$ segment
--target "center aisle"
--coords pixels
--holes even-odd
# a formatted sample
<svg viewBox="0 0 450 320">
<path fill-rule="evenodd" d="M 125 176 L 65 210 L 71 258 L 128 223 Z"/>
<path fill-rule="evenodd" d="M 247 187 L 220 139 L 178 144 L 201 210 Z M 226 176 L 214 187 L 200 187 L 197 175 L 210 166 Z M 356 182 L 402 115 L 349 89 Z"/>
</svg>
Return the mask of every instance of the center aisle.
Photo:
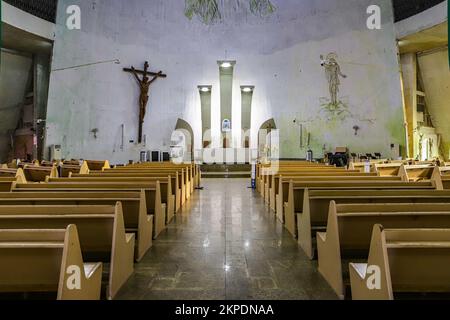
<svg viewBox="0 0 450 320">
<path fill-rule="evenodd" d="M 141 262 L 135 265 L 135 272 L 116 299 L 173 300 L 181 299 L 196 300 L 285 299 L 303 300 L 310 299 L 336 299 L 335 294 L 317 271 L 317 261 L 310 262 L 298 247 L 296 242 L 274 217 L 257 193 L 248 188 L 249 179 L 202 179 L 204 190 L 195 192 L 182 211 L 178 213 L 175 220 L 154 242 L 153 246 Z"/>
</svg>

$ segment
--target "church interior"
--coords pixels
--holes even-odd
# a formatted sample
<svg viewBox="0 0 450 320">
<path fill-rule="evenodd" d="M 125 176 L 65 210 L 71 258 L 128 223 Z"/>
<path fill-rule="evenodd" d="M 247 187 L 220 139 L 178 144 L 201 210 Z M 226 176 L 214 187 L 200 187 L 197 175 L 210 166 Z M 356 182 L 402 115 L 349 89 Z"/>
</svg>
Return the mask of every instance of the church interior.
<svg viewBox="0 0 450 320">
<path fill-rule="evenodd" d="M 1 0 L 0 120 L 0 300 L 234 300 L 253 301 L 314 300 L 450 300 L 450 109 L 449 0 Z"/>
</svg>

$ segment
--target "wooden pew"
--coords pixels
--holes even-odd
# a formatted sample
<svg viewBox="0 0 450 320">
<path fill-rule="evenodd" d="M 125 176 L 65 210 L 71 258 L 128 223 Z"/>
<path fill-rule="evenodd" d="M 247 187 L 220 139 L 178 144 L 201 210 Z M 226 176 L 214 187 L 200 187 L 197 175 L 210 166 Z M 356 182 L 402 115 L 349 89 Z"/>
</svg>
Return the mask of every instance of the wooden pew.
<svg viewBox="0 0 450 320">
<path fill-rule="evenodd" d="M 313 245 L 313 238 L 317 231 L 322 231 L 326 230 L 330 202 L 334 200 L 337 204 L 346 203 L 350 204 L 355 203 L 450 203 L 450 191 L 424 190 L 392 190 L 387 189 L 383 190 L 311 190 L 307 189 L 304 191 L 303 210 L 301 213 L 297 213 L 298 241 L 299 245 L 310 259 L 314 259 L 315 249 Z"/>
<path fill-rule="evenodd" d="M 70 177 L 71 174 L 89 174 L 89 170 L 88 165 L 86 161 L 83 161 L 81 165 L 66 164 L 62 164 L 60 167 L 60 177 Z"/>
<path fill-rule="evenodd" d="M 399 175 L 401 176 L 404 181 L 418 181 L 431 180 L 432 178 L 433 171 L 435 166 L 425 165 L 403 165 L 400 169 Z"/>
<path fill-rule="evenodd" d="M 109 169 L 110 167 L 109 161 L 107 160 L 85 160 L 86 163 L 89 170 L 100 170 Z"/>
<path fill-rule="evenodd" d="M 269 202 L 271 209 L 275 211 L 276 213 L 280 212 L 281 215 L 281 210 L 283 203 L 278 204 L 277 200 L 283 198 L 283 190 L 282 186 L 283 182 L 286 184 L 285 188 L 286 192 L 285 199 L 286 197 L 285 203 L 287 200 L 287 188 L 288 184 L 290 180 L 307 181 L 317 181 L 340 180 L 344 181 L 359 180 L 389 181 L 394 181 L 396 180 L 401 181 L 401 177 L 379 177 L 372 173 L 352 173 L 348 175 L 342 175 L 340 174 L 335 176 L 334 173 L 330 173 L 330 175 L 326 176 L 319 176 L 305 175 L 301 173 L 292 175 L 286 175 L 278 174 L 272 176 L 272 186 L 269 190 Z M 282 181 L 280 184 L 280 179 Z"/>
<path fill-rule="evenodd" d="M 450 293 L 450 229 L 385 229 L 380 225 L 374 225 L 369 254 L 368 263 L 350 263 L 350 273 L 352 296 L 354 300 L 393 300 L 396 293 L 412 292 L 417 293 Z M 370 290 L 368 284 L 371 280 L 374 266 L 380 271 L 381 284 L 380 289 Z"/>
<path fill-rule="evenodd" d="M 0 177 L 0 192 L 10 192 L 14 189 L 17 182 L 17 178 L 11 177 Z"/>
<path fill-rule="evenodd" d="M 151 163 L 140 163 L 126 166 L 123 168 L 134 169 L 173 169 L 171 170 L 185 169 L 185 171 L 189 172 L 190 180 L 192 180 L 191 189 L 191 194 L 194 190 L 194 188 L 199 186 L 201 179 L 200 166 L 194 163 L 184 163 L 178 164 L 170 162 L 158 162 L 154 163 L 150 162 Z"/>
<path fill-rule="evenodd" d="M 107 298 L 112 299 L 131 275 L 134 269 L 135 234 L 131 233 L 126 233 L 124 223 L 122 206 L 119 201 L 115 206 L 35 206 L 31 205 L 7 206 L 0 206 L 0 229 L 60 229 L 72 224 L 77 226 L 82 255 L 88 261 L 96 261 L 100 259 L 109 264 L 109 274 L 107 290 Z"/>
<path fill-rule="evenodd" d="M 123 214 L 126 232 L 132 232 L 136 234 L 135 253 L 135 260 L 140 261 L 152 245 L 153 221 L 153 215 L 148 215 L 146 207 L 145 194 L 143 190 L 138 192 L 126 191 L 100 191 L 96 190 L 90 191 L 58 191 L 54 190 L 50 192 L 20 192 L 0 193 L 0 206 L 9 205 L 7 206 L 22 205 L 82 205 L 86 206 L 101 205 L 116 205 L 117 202 L 121 202 L 123 210 Z"/>
<path fill-rule="evenodd" d="M 83 174 L 70 174 L 69 177 L 72 178 L 124 178 L 133 179 L 138 178 L 134 181 L 138 181 L 149 178 L 151 179 L 159 177 L 163 175 L 171 178 L 171 187 L 172 195 L 175 200 L 175 205 L 174 209 L 175 213 L 178 212 L 181 207 L 181 190 L 178 173 L 175 171 L 170 172 L 160 173 L 133 173 L 111 172 L 89 173 L 89 175 Z"/>
<path fill-rule="evenodd" d="M 86 183 L 99 184 L 105 184 L 105 187 L 109 187 L 112 184 L 116 184 L 130 186 L 137 184 L 142 187 L 147 187 L 148 184 L 153 185 L 159 181 L 161 197 L 161 202 L 166 204 L 167 212 L 165 220 L 166 225 L 170 223 L 174 217 L 175 211 L 175 197 L 172 190 L 172 180 L 170 176 L 164 177 L 162 176 L 156 177 L 94 177 L 86 174 L 84 177 L 68 178 L 56 178 L 54 179 L 50 178 L 46 180 L 47 183 L 52 184 L 67 184 L 69 188 L 77 189 L 76 184 L 81 184 L 84 189 Z M 148 208 L 153 204 L 147 203 Z M 16 188 L 25 187 L 20 185 Z M 147 195 L 148 197 L 152 197 L 151 195 Z"/>
<path fill-rule="evenodd" d="M 44 160 L 40 162 L 40 166 L 45 167 L 50 167 L 57 166 L 59 165 L 58 161 L 54 160 L 52 161 L 48 161 Z"/>
<path fill-rule="evenodd" d="M 312 175 L 319 174 L 327 174 L 334 175 L 335 172 L 339 174 L 344 173 L 351 173 L 359 175 L 362 174 L 357 171 L 350 171 L 344 170 L 340 168 L 335 169 L 331 168 L 326 170 L 325 169 L 309 168 L 304 168 L 302 169 L 298 169 L 294 171 L 289 170 L 285 171 L 286 170 L 272 171 L 267 171 L 262 173 L 261 178 L 260 185 L 261 195 L 266 202 L 270 201 L 269 200 L 270 190 L 273 186 L 272 185 L 274 175 L 281 175 L 290 176 L 308 174 Z"/>
<path fill-rule="evenodd" d="M 173 177 L 176 181 L 172 184 L 172 188 L 175 194 L 175 198 L 176 202 L 175 207 L 175 211 L 178 212 L 180 208 L 184 205 L 187 199 L 186 192 L 187 189 L 185 181 L 185 174 L 184 170 L 176 171 L 171 170 L 169 171 L 137 171 L 133 170 L 129 171 L 125 171 L 108 170 L 101 172 L 92 172 L 89 174 L 93 176 L 97 176 L 130 177 L 152 177 L 165 175 Z M 77 175 L 71 175 L 74 177 L 80 177 Z"/>
<path fill-rule="evenodd" d="M 259 174 L 259 182 L 261 186 L 259 192 L 263 194 L 263 188 L 265 184 L 269 182 L 273 175 L 280 174 L 292 174 L 304 172 L 312 172 L 310 173 L 319 172 L 340 172 L 349 171 L 344 168 L 338 168 L 331 166 L 326 167 L 312 166 L 306 166 L 296 167 L 290 166 L 288 167 L 276 167 L 262 168 Z M 349 172 L 358 172 L 356 169 Z"/>
<path fill-rule="evenodd" d="M 18 183 L 27 183 L 27 181 L 24 174 L 23 169 L 19 168 L 15 168 L 17 169 L 0 169 L 0 177 L 14 177 Z"/>
<path fill-rule="evenodd" d="M 81 165 L 84 160 L 80 160 L 73 159 L 69 160 L 64 160 L 63 159 L 62 164 L 67 165 Z"/>
<path fill-rule="evenodd" d="M 180 171 L 184 174 L 183 178 L 185 183 L 187 187 L 186 192 L 187 197 L 193 192 L 195 187 L 196 187 L 194 179 L 194 170 L 192 166 L 188 165 L 189 166 L 177 166 L 165 167 L 161 166 L 157 167 L 140 167 L 132 166 L 118 167 L 110 170 L 112 171 L 129 172 L 141 172 L 156 173 L 171 172 L 175 171 L 180 172 Z M 103 171 L 109 171 L 108 169 Z"/>
<path fill-rule="evenodd" d="M 47 192 L 62 191 L 69 192 L 90 191 L 94 192 L 103 191 L 112 191 L 137 192 L 144 191 L 147 211 L 149 215 L 154 215 L 153 237 L 155 240 L 166 227 L 167 203 L 162 203 L 160 182 L 158 181 L 152 183 L 133 183 L 125 182 L 121 183 L 117 182 L 75 183 L 62 183 L 32 184 L 16 184 L 14 191 L 35 192 Z"/>
<path fill-rule="evenodd" d="M 298 225 L 297 218 L 297 214 L 302 212 L 304 205 L 303 201 L 304 197 L 304 193 L 306 189 L 313 190 L 396 190 L 436 190 L 436 186 L 431 182 L 411 182 L 411 183 L 400 181 L 370 181 L 358 180 L 356 181 L 347 181 L 303 182 L 293 182 L 289 184 L 288 202 L 284 204 L 285 224 L 286 229 L 295 237 L 297 236 Z"/>
<path fill-rule="evenodd" d="M 104 170 L 102 174 L 117 174 L 115 173 L 127 174 L 131 176 L 140 175 L 155 174 L 159 176 L 163 174 L 172 175 L 178 175 L 178 179 L 180 186 L 180 192 L 181 198 L 180 196 L 181 201 L 180 206 L 183 206 L 190 197 L 190 186 L 189 175 L 185 169 L 178 169 L 174 171 L 174 169 L 160 169 L 156 170 L 152 169 L 151 170 L 137 169 L 128 169 L 124 168 L 107 170 Z M 95 172 L 95 171 L 90 173 L 92 174 L 102 173 L 102 172 Z"/>
<path fill-rule="evenodd" d="M 30 230 L 18 229 L 14 230 L 0 229 L 0 291 L 9 293 L 14 292 L 55 292 L 57 300 L 99 300 L 101 292 L 102 268 L 102 263 L 84 263 L 81 251 L 76 225 L 68 225 L 65 229 L 57 230 L 34 229 Z M 72 273 L 66 272 L 72 270 L 73 266 L 77 266 L 80 271 L 80 288 L 72 291 L 67 285 Z"/>
<path fill-rule="evenodd" d="M 342 181 L 342 182 L 359 180 L 370 181 L 401 181 L 401 177 L 381 177 L 377 176 L 373 173 L 361 173 L 357 175 L 352 174 L 343 176 L 343 175 L 316 176 L 307 176 L 303 175 L 291 176 L 285 176 L 277 175 L 273 177 L 274 181 L 272 184 L 274 187 L 270 195 L 271 199 L 270 201 L 271 207 L 275 207 L 275 212 L 279 220 L 284 223 L 284 204 L 288 202 L 289 190 L 289 184 L 291 181 L 295 184 L 296 182 L 313 181 L 323 182 L 326 181 Z"/>
<path fill-rule="evenodd" d="M 383 177 L 390 176 L 399 176 L 400 178 L 400 169 L 402 165 L 402 163 L 387 163 L 383 164 L 375 164 L 374 169 L 374 170 L 378 175 Z"/>
<path fill-rule="evenodd" d="M 289 172 L 304 171 L 309 168 L 314 170 L 335 171 L 336 166 L 330 166 L 321 164 L 306 162 L 299 162 L 295 164 L 291 164 L 284 162 L 274 162 L 276 163 L 265 165 L 257 164 L 256 169 L 256 181 L 257 191 L 261 194 L 263 194 L 264 186 L 265 181 L 263 176 L 269 172 L 274 174 L 279 173 L 283 171 Z M 337 170 L 345 170 L 345 168 L 340 168 Z"/>
<path fill-rule="evenodd" d="M 317 232 L 318 263 L 319 271 L 341 299 L 345 299 L 345 281 L 344 274 L 348 274 L 347 266 L 343 265 L 342 259 L 367 257 L 369 251 L 373 225 L 380 224 L 387 228 L 450 228 L 450 203 L 424 204 L 338 204 L 331 200 L 326 232 Z"/>
<path fill-rule="evenodd" d="M 34 166 L 39 167 L 40 165 L 39 161 L 38 160 L 30 161 L 32 162 L 26 161 L 18 161 L 17 165 L 15 165 L 16 161 L 15 159 L 12 163 L 12 167 L 10 168 L 22 168 L 22 169 L 26 166 Z"/>
<path fill-rule="evenodd" d="M 450 167 L 438 167 L 436 166 L 433 171 L 431 180 L 436 184 L 438 190 L 445 190 L 450 189 Z"/>
<path fill-rule="evenodd" d="M 48 167 L 26 166 L 25 166 L 23 170 L 24 170 L 25 177 L 28 182 L 43 182 L 45 181 L 47 176 L 51 177 L 52 178 L 56 178 L 59 176 L 58 173 L 56 166 Z"/>
<path fill-rule="evenodd" d="M 366 162 L 351 162 L 349 165 L 349 170 L 357 170 L 364 173 L 366 169 Z M 375 166 L 378 165 L 383 164 L 387 162 L 387 160 L 371 160 L 369 161 L 370 167 L 370 172 L 375 172 Z"/>
</svg>

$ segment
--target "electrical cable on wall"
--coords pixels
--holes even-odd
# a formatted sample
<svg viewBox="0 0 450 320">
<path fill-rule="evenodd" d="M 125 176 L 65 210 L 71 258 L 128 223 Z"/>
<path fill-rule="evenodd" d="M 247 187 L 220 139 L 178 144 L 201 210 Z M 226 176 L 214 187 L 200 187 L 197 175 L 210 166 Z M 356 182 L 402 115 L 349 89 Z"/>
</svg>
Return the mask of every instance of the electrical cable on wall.
<svg viewBox="0 0 450 320">
<path fill-rule="evenodd" d="M 56 69 L 52 70 L 52 72 L 67 70 L 79 68 L 83 67 L 96 65 L 110 63 L 120 64 L 121 63 L 119 59 L 115 59 L 113 60 L 101 61 L 97 62 L 84 64 L 75 66 L 68 67 Z"/>
</svg>

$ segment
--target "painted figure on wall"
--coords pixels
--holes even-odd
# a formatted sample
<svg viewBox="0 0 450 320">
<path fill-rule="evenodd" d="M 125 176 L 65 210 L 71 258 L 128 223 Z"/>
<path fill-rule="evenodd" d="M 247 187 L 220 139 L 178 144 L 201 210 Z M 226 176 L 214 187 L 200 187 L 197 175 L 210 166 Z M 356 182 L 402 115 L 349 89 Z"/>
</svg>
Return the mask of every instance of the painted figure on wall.
<svg viewBox="0 0 450 320">
<path fill-rule="evenodd" d="M 329 90 L 331 102 L 332 105 L 337 106 L 339 101 L 338 100 L 339 87 L 341 83 L 339 77 L 346 78 L 348 77 L 342 73 L 340 66 L 337 61 L 337 54 L 333 53 L 329 53 L 325 59 L 323 55 L 320 56 L 321 62 L 322 67 L 324 67 L 328 83 L 329 83 Z"/>
</svg>

